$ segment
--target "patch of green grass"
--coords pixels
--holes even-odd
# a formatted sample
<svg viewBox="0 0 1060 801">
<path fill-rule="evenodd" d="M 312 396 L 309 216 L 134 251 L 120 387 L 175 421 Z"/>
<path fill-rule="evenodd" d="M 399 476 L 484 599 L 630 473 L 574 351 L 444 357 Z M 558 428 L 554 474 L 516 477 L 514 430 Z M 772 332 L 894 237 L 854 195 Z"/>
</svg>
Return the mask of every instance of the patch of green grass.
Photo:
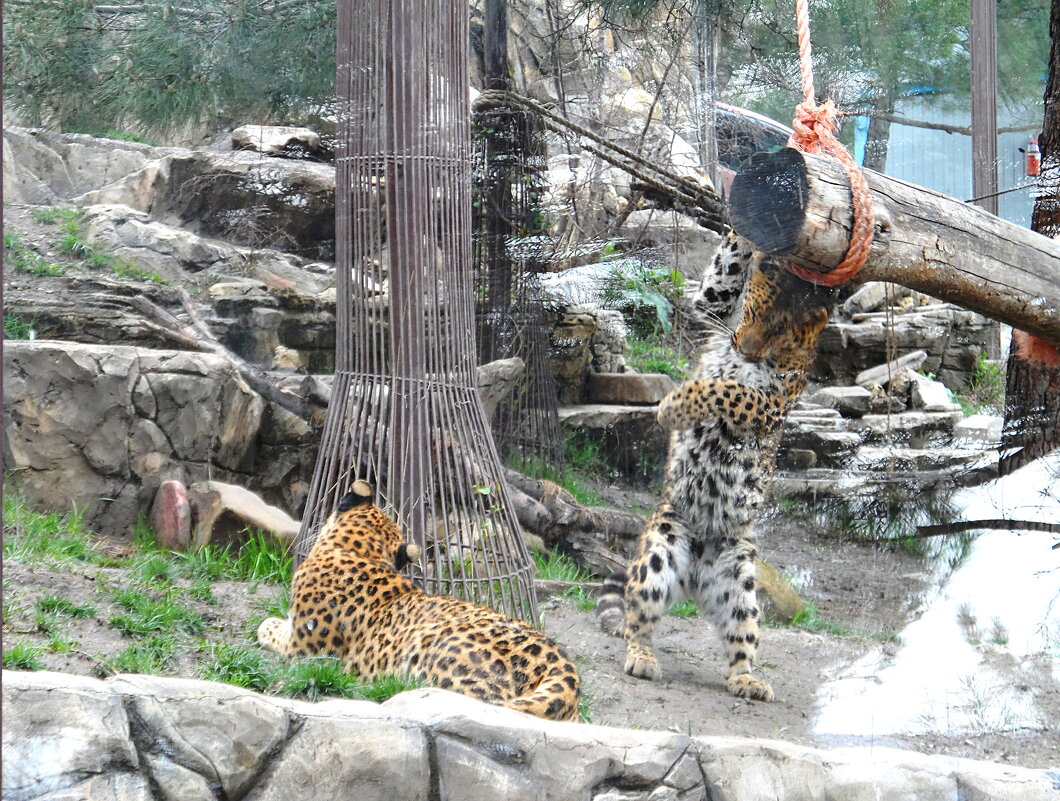
<svg viewBox="0 0 1060 801">
<path fill-rule="evenodd" d="M 699 616 L 699 609 L 694 599 L 688 598 L 671 606 L 667 612 L 668 615 L 681 618 L 690 618 Z"/>
<path fill-rule="evenodd" d="M 157 599 L 146 592 L 131 588 L 120 588 L 112 591 L 112 597 L 125 612 L 110 617 L 109 625 L 125 634 L 140 636 L 163 632 L 199 633 L 205 629 L 205 623 L 197 612 L 179 604 L 175 600 L 177 593 L 171 589 L 161 593 Z"/>
<path fill-rule="evenodd" d="M 592 579 L 592 573 L 579 565 L 569 556 L 554 550 L 547 554 L 534 553 L 532 556 L 538 578 L 581 583 Z"/>
<path fill-rule="evenodd" d="M 138 266 L 126 263 L 117 262 L 112 264 L 112 272 L 119 278 L 127 280 L 165 284 L 165 281 L 159 273 L 142 269 Z"/>
<path fill-rule="evenodd" d="M 4 493 L 3 504 L 4 537 L 3 548 L 4 559 L 20 563 L 46 562 L 51 564 L 74 562 L 101 563 L 104 558 L 92 548 L 91 537 L 84 527 L 82 512 L 75 510 L 62 515 L 54 513 L 42 514 L 28 509 L 20 497 L 10 491 Z"/>
<path fill-rule="evenodd" d="M 505 460 L 505 464 L 512 469 L 534 478 L 550 481 L 568 491 L 579 503 L 589 506 L 597 506 L 602 504 L 598 495 L 586 485 L 585 480 L 571 469 L 566 469 L 556 466 L 538 458 L 527 458 L 516 455 L 510 455 Z"/>
<path fill-rule="evenodd" d="M 382 675 L 359 685 L 358 692 L 360 698 L 378 703 L 382 703 L 402 692 L 426 686 L 424 682 L 413 678 L 394 675 Z"/>
<path fill-rule="evenodd" d="M 51 277 L 63 275 L 71 265 L 52 263 L 36 253 L 23 246 L 20 236 L 14 231 L 4 233 L 4 253 L 3 258 L 4 266 L 15 272 L 27 273 L 40 277 Z"/>
<path fill-rule="evenodd" d="M 58 207 L 50 207 L 42 206 L 33 208 L 32 215 L 35 221 L 42 224 L 52 225 L 80 220 L 84 213 L 74 209 L 65 209 Z"/>
<path fill-rule="evenodd" d="M 563 593 L 563 597 L 571 600 L 574 606 L 581 611 L 591 611 L 597 607 L 597 598 L 590 593 L 583 587 L 572 587 Z"/>
<path fill-rule="evenodd" d="M 790 626 L 814 633 L 824 633 L 834 636 L 841 637 L 854 636 L 854 631 L 840 624 L 821 618 L 817 608 L 811 604 L 807 604 L 791 621 Z"/>
<path fill-rule="evenodd" d="M 262 692 L 266 691 L 274 681 L 276 670 L 262 650 L 255 645 L 238 645 L 216 644 L 208 647 L 209 659 L 198 666 L 197 673 L 201 678 L 235 685 Z"/>
<path fill-rule="evenodd" d="M 2 664 L 5 669 L 34 670 L 41 670 L 45 668 L 45 664 L 38 659 L 45 650 L 25 640 L 17 640 L 3 645 Z"/>
<path fill-rule="evenodd" d="M 86 259 L 94 254 L 94 250 L 92 245 L 83 239 L 79 233 L 66 233 L 59 241 L 58 246 L 61 252 L 65 255 L 81 260 Z"/>
<path fill-rule="evenodd" d="M 15 340 L 26 340 L 30 338 L 30 332 L 34 330 L 36 320 L 27 321 L 18 315 L 10 314 L 4 314 L 4 338 Z"/>
<path fill-rule="evenodd" d="M 172 554 L 181 576 L 197 581 L 205 581 L 210 582 L 234 575 L 235 570 L 234 561 L 229 549 L 211 545 L 207 545 L 199 549 Z"/>
<path fill-rule="evenodd" d="M 233 567 L 233 579 L 281 584 L 289 584 L 293 570 L 293 555 L 288 553 L 285 545 L 271 535 L 256 529 L 247 529 L 246 538 L 235 557 Z"/>
<path fill-rule="evenodd" d="M 161 632 L 134 643 L 109 660 L 105 661 L 98 672 L 105 674 L 110 673 L 163 674 L 171 669 L 175 661 L 177 652 L 177 641 L 170 633 Z"/>
<path fill-rule="evenodd" d="M 592 710 L 592 706 L 595 700 L 595 694 L 582 688 L 578 708 L 578 718 L 580 722 L 587 723 L 591 723 Z"/>
<path fill-rule="evenodd" d="M 317 701 L 326 696 L 334 696 L 346 698 L 361 698 L 360 681 L 354 676 L 346 673 L 340 660 L 330 657 L 313 657 L 284 665 L 277 675 L 271 688 L 272 692 L 279 695 L 313 701 Z"/>
<path fill-rule="evenodd" d="M 955 394 L 954 400 L 961 405 L 963 411 L 966 416 L 986 411 L 994 413 L 1002 413 L 1004 406 L 1006 376 L 1004 366 L 988 359 L 986 352 L 981 352 L 974 369 L 973 374 L 966 388 Z"/>
<path fill-rule="evenodd" d="M 564 450 L 568 463 L 574 471 L 585 473 L 598 473 L 607 470 L 600 443 L 580 432 L 576 431 L 568 435 L 564 441 Z"/>
<path fill-rule="evenodd" d="M 167 586 L 172 584 L 178 576 L 179 571 L 176 561 L 167 554 L 155 551 L 143 553 L 133 559 L 130 569 L 130 578 L 137 582 L 143 583 L 153 586 Z"/>
<path fill-rule="evenodd" d="M 663 341 L 632 337 L 627 340 L 628 349 L 625 355 L 626 363 L 639 373 L 663 373 L 678 381 L 682 381 L 687 377 L 689 368 L 688 360 L 678 348 Z"/>
<path fill-rule="evenodd" d="M 48 595 L 39 597 L 35 603 L 35 608 L 42 612 L 77 618 L 89 618 L 97 615 L 97 611 L 93 606 L 75 604 L 69 600 L 59 595 Z"/>
</svg>

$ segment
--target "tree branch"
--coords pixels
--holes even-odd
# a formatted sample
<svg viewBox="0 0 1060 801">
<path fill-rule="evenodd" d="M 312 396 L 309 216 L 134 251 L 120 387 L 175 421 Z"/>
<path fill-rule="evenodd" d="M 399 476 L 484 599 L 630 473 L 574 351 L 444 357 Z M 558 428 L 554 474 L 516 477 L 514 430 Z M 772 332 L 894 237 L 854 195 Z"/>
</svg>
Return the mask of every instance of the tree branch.
<svg viewBox="0 0 1060 801">
<path fill-rule="evenodd" d="M 971 530 L 982 529 L 1017 531 L 1041 531 L 1051 533 L 1060 533 L 1060 524 L 1004 519 L 980 519 L 982 520 L 958 521 L 946 524 L 919 526 L 913 538 L 923 538 L 935 536 L 942 536 Z"/>
</svg>

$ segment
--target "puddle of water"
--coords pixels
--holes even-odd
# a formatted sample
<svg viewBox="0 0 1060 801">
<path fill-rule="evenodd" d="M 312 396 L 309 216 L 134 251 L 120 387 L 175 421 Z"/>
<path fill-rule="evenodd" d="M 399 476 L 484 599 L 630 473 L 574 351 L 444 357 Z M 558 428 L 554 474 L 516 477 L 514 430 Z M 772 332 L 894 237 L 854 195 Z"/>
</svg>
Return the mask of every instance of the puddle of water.
<svg viewBox="0 0 1060 801">
<path fill-rule="evenodd" d="M 966 558 L 926 604 L 924 613 L 901 632 L 901 646 L 876 650 L 851 665 L 841 666 L 819 692 L 814 732 L 820 737 L 937 734 L 954 735 L 1023 728 L 1040 729 L 1046 724 L 1020 674 L 1036 669 L 1030 656 L 1060 645 L 1060 550 L 1051 550 L 1056 537 L 1040 532 L 989 531 L 975 539 Z M 952 499 L 962 519 L 1010 518 L 1046 522 L 1060 522 L 1060 453 L 989 485 L 958 492 Z M 991 653 L 1002 658 L 984 660 Z"/>
</svg>

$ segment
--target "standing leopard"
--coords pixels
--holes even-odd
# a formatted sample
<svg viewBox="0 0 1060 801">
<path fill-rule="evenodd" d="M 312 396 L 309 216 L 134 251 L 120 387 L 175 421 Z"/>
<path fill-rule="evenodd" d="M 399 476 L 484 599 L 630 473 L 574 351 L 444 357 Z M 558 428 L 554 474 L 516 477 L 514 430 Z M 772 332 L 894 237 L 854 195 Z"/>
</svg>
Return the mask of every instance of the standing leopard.
<svg viewBox="0 0 1060 801">
<path fill-rule="evenodd" d="M 757 551 L 753 523 L 772 472 L 784 418 L 803 390 L 833 298 L 830 291 L 809 286 L 751 248 L 750 244 L 730 234 L 715 260 L 712 274 L 731 283 L 723 295 L 708 278 L 692 304 L 706 326 L 720 318 L 725 305 L 741 294 L 732 284 L 733 276 L 749 271 L 741 318 L 734 334 L 716 329 L 706 344 L 693 377 L 664 398 L 657 413 L 660 423 L 672 432 L 662 495 L 656 510 L 639 537 L 637 553 L 625 572 L 615 573 L 604 584 L 598 609 L 602 628 L 616 634 L 622 631 L 627 644 L 626 672 L 638 678 L 656 679 L 661 671 L 651 647 L 653 629 L 669 605 L 691 596 L 715 624 L 728 649 L 727 690 L 735 696 L 770 701 L 774 694 L 769 684 L 751 675 L 759 641 L 759 609 L 755 595 Z"/>
<path fill-rule="evenodd" d="M 576 720 L 581 682 L 575 667 L 554 642 L 532 626 L 482 606 L 450 596 L 430 596 L 397 571 L 419 558 L 419 546 L 405 543 L 399 525 L 371 501 L 372 487 L 358 480 L 324 525 L 309 554 L 294 574 L 289 618 L 268 618 L 258 627 L 258 643 L 289 657 L 325 655 L 342 658 L 346 670 L 366 678 L 395 673 L 486 701 L 555 720 Z"/>
</svg>

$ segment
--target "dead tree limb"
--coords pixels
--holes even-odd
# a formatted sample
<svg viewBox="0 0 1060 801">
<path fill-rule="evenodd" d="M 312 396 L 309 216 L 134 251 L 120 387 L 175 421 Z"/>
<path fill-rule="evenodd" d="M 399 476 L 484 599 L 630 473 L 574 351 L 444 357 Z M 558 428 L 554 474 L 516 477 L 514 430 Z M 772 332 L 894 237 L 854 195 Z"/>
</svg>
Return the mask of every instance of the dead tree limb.
<svg viewBox="0 0 1060 801">
<path fill-rule="evenodd" d="M 946 524 L 918 526 L 915 538 L 920 538 L 953 534 L 971 530 L 984 529 L 1016 531 L 1039 531 L 1051 533 L 1060 533 L 1060 524 L 1004 519 L 980 519 L 982 520 L 958 521 Z"/>
<path fill-rule="evenodd" d="M 871 254 L 856 280 L 876 280 L 897 283 L 994 318 L 1060 346 L 1060 243 L 941 194 L 865 169 L 875 208 L 877 228 Z M 840 263 L 848 246 L 851 222 L 849 181 L 841 165 L 831 160 L 786 149 L 777 152 L 756 154 L 743 165 L 734 180 L 729 201 L 730 217 L 735 230 L 762 250 L 823 273 Z"/>
</svg>

